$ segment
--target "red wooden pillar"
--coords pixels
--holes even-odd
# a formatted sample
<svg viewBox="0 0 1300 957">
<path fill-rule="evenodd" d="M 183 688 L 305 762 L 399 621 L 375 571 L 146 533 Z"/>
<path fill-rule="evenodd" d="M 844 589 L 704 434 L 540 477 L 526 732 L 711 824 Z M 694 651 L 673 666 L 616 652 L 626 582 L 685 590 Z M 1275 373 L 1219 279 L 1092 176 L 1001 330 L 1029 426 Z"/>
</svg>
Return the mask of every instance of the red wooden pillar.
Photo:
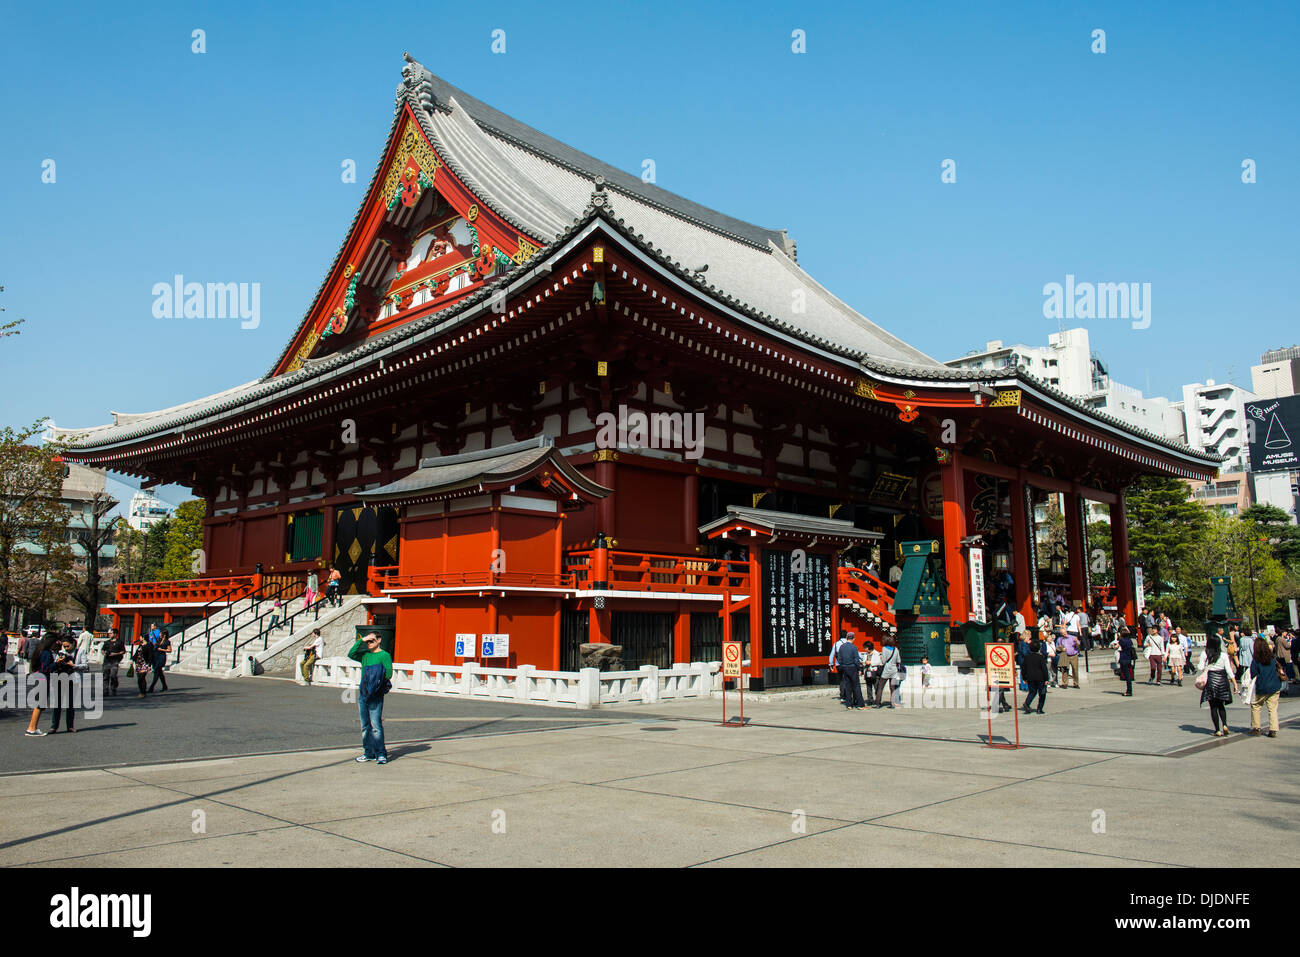
<svg viewBox="0 0 1300 957">
<path fill-rule="evenodd" d="M 1023 616 L 1027 627 L 1037 624 L 1032 588 L 1033 574 L 1031 567 L 1031 543 L 1033 532 L 1030 526 L 1026 495 L 1028 487 L 1024 480 L 1024 469 L 1019 469 L 1015 480 L 1011 482 L 1012 511 L 1013 567 L 1018 602 L 1017 609 Z"/>
<path fill-rule="evenodd" d="M 1087 604 L 1085 566 L 1088 557 L 1085 552 L 1081 515 L 1080 493 L 1076 484 L 1072 490 L 1064 495 L 1065 517 L 1071 600 Z"/>
<path fill-rule="evenodd" d="M 673 663 L 689 663 L 691 650 L 691 617 L 688 607 L 688 603 L 679 603 L 674 626 L 674 654 Z"/>
<path fill-rule="evenodd" d="M 615 521 L 615 492 L 597 502 L 597 531 L 604 533 L 606 537 L 612 539 L 616 536 Z M 604 487 L 614 489 L 616 485 L 615 470 L 615 463 L 612 458 L 613 452 L 607 449 L 597 452 L 602 457 L 596 462 L 595 481 Z"/>
<path fill-rule="evenodd" d="M 698 540 L 698 491 L 699 479 L 697 474 L 686 475 L 683 494 L 683 541 L 687 546 L 687 551 L 695 551 Z"/>
<path fill-rule="evenodd" d="M 1130 626 L 1136 626 L 1135 598 L 1132 587 L 1129 564 L 1129 549 L 1124 489 L 1118 492 L 1118 501 L 1110 506 L 1110 518 L 1112 541 L 1113 571 L 1116 590 L 1116 599 L 1119 613 Z"/>
<path fill-rule="evenodd" d="M 964 622 L 968 620 L 970 611 L 968 569 L 961 542 L 966 533 L 966 510 L 964 473 L 961 466 L 961 453 L 953 450 L 949 464 L 942 469 L 943 505 L 943 550 L 945 575 L 947 582 L 947 593 L 953 621 Z"/>
</svg>

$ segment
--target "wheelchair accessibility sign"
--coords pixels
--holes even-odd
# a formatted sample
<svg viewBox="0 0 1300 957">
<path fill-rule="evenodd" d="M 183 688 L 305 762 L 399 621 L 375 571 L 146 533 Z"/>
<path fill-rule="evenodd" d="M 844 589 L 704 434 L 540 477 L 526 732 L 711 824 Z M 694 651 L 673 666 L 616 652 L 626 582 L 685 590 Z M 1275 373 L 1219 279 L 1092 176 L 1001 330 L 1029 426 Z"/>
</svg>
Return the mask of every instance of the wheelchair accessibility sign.
<svg viewBox="0 0 1300 957">
<path fill-rule="evenodd" d="M 476 654 L 475 647 L 476 649 L 477 634 L 458 633 L 455 637 L 455 656 L 461 658 L 473 658 Z"/>
<path fill-rule="evenodd" d="M 482 639 L 482 658 L 509 658 L 509 634 L 483 634 Z"/>
</svg>

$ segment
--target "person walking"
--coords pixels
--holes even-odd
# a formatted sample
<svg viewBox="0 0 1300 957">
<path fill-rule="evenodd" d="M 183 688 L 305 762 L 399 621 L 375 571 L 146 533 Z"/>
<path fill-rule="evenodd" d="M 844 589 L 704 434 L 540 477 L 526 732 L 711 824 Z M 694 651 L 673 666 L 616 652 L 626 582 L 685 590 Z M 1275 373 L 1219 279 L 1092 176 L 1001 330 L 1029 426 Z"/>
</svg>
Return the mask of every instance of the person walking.
<svg viewBox="0 0 1300 957">
<path fill-rule="evenodd" d="M 334 607 L 341 606 L 342 602 L 341 593 L 341 583 L 342 575 L 338 568 L 336 567 L 331 569 L 329 577 L 327 581 L 327 595 L 330 605 Z"/>
<path fill-rule="evenodd" d="M 1179 636 L 1175 633 L 1169 640 L 1167 644 L 1166 659 L 1170 676 L 1170 683 L 1182 686 L 1183 674 L 1187 660 L 1186 653 Z"/>
<path fill-rule="evenodd" d="M 358 698 L 362 736 L 363 754 L 355 759 L 359 764 L 374 760 L 382 766 L 388 762 L 382 723 L 383 697 L 391 690 L 392 660 L 388 652 L 381 650 L 379 635 L 373 632 L 356 641 L 347 656 L 351 659 L 359 662 L 363 665 L 358 692 Z"/>
<path fill-rule="evenodd" d="M 132 664 L 138 684 L 138 698 L 146 698 L 146 681 L 152 669 L 152 664 L 154 657 L 152 645 L 144 638 L 140 637 L 133 642 L 132 649 Z"/>
<path fill-rule="evenodd" d="M 1202 689 L 1200 704 L 1209 703 L 1214 729 L 1214 737 L 1226 737 L 1229 733 L 1225 706 L 1232 703 L 1232 693 L 1238 691 L 1237 683 L 1230 658 L 1216 636 L 1207 637 L 1206 647 L 1202 657 L 1201 670 L 1196 682 L 1197 686 Z"/>
<path fill-rule="evenodd" d="M 33 709 L 29 724 L 24 733 L 28 736 L 45 736 L 46 732 L 39 729 L 39 719 L 44 709 L 39 702 L 48 700 L 52 674 L 54 670 L 55 659 L 53 650 L 57 640 L 55 635 L 51 634 L 39 640 L 33 636 L 29 638 L 27 646 L 30 651 L 27 693 L 29 700 L 34 700 L 39 703 Z"/>
<path fill-rule="evenodd" d="M 1143 646 L 1143 654 L 1147 658 L 1149 667 L 1148 685 L 1160 685 L 1165 649 L 1164 643 L 1157 629 L 1152 628 L 1147 630 Z"/>
<path fill-rule="evenodd" d="M 59 733 L 61 718 L 66 716 L 67 733 L 75 733 L 75 702 L 74 685 L 76 646 L 73 639 L 65 638 L 53 648 L 54 662 L 50 679 L 50 706 L 53 712 L 50 734 Z"/>
<path fill-rule="evenodd" d="M 165 628 L 157 631 L 157 640 L 152 646 L 153 679 L 148 690 L 152 693 L 156 685 L 161 681 L 163 692 L 169 691 L 167 684 L 164 671 L 166 663 L 167 655 L 172 649 L 169 632 Z"/>
<path fill-rule="evenodd" d="M 304 595 L 304 610 L 308 609 L 316 602 L 319 589 L 319 577 L 316 570 L 312 569 L 308 575 Z"/>
<path fill-rule="evenodd" d="M 875 707 L 878 709 L 884 706 L 883 699 L 885 688 L 893 682 L 898 673 L 900 659 L 898 650 L 892 637 L 885 637 L 880 656 L 880 660 L 875 679 Z M 891 690 L 890 701 L 887 707 L 894 709 L 893 695 Z"/>
<path fill-rule="evenodd" d="M 1278 729 L 1278 701 L 1282 686 L 1282 668 L 1275 658 L 1270 642 L 1260 635 L 1255 642 L 1249 674 L 1255 683 L 1251 703 L 1251 734 L 1257 736 L 1261 734 L 1260 718 L 1262 709 L 1267 708 L 1269 719 L 1268 738 L 1276 737 Z"/>
<path fill-rule="evenodd" d="M 838 668 L 838 663 L 837 659 L 840 646 L 847 640 L 851 640 L 852 633 L 843 629 L 832 647 L 828 661 L 828 666 L 831 671 L 837 673 L 839 677 L 839 695 L 841 704 L 847 707 L 849 706 L 849 694 L 847 678 L 844 672 Z"/>
<path fill-rule="evenodd" d="M 109 637 L 103 649 L 103 659 L 102 672 L 105 687 L 112 696 L 116 696 L 119 685 L 120 664 L 125 655 L 125 642 L 115 630 L 110 630 Z"/>
<path fill-rule="evenodd" d="M 1123 696 L 1133 696 L 1132 683 L 1134 679 L 1134 669 L 1136 658 L 1136 652 L 1130 631 L 1127 626 L 1121 628 L 1118 641 L 1119 645 L 1119 675 L 1121 679 L 1126 681 L 1126 690 Z"/>
<path fill-rule="evenodd" d="M 1025 680 L 1028 690 L 1023 710 L 1027 714 L 1031 712 L 1034 699 L 1038 699 L 1037 713 L 1041 715 L 1044 711 L 1048 673 L 1047 663 L 1040 642 L 1034 638 L 1029 644 L 1023 658 L 1021 676 Z"/>
<path fill-rule="evenodd" d="M 1275 655 L 1282 667 L 1288 681 L 1295 681 L 1295 673 L 1292 660 L 1292 634 L 1288 631 L 1283 631 L 1278 634 L 1275 640 Z"/>
<path fill-rule="evenodd" d="M 864 706 L 860 677 L 862 658 L 854 642 L 846 639 L 837 643 L 836 662 L 841 674 L 846 693 L 845 707 L 852 710 L 862 710 Z"/>
<path fill-rule="evenodd" d="M 1057 640 L 1061 633 L 1059 627 L 1055 633 L 1049 631 L 1044 641 L 1044 651 L 1049 669 L 1050 679 L 1050 687 L 1054 688 L 1058 687 L 1059 672 Z"/>
<path fill-rule="evenodd" d="M 313 630 L 313 639 L 306 647 L 301 672 L 306 684 L 310 686 L 312 682 L 312 676 L 314 664 L 318 659 L 324 657 L 325 643 L 319 628 Z"/>
<path fill-rule="evenodd" d="M 1078 634 L 1068 631 L 1060 643 L 1058 650 L 1059 671 L 1062 677 L 1061 688 L 1073 687 L 1079 690 L 1078 671 L 1078 657 L 1081 646 L 1081 639 Z"/>
</svg>

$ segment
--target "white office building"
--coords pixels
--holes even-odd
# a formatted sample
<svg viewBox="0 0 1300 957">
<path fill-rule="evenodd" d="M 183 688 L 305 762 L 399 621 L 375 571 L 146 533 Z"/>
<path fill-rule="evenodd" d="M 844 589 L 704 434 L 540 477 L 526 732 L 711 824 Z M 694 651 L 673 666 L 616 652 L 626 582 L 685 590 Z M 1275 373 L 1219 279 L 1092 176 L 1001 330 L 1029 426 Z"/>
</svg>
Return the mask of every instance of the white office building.
<svg viewBox="0 0 1300 957">
<path fill-rule="evenodd" d="M 1253 393 L 1260 399 L 1280 398 L 1300 393 L 1300 345 L 1282 349 L 1272 350 L 1261 355 L 1261 364 L 1251 367 Z"/>
<path fill-rule="evenodd" d="M 1091 351 L 1087 328 L 1076 328 L 1050 334 L 1047 347 L 1021 344 L 1007 346 L 1000 340 L 989 341 L 983 350 L 974 350 L 963 357 L 945 362 L 950 367 L 963 370 L 990 370 L 1023 366 L 1028 373 L 1080 401 L 1091 409 L 1106 414 L 1127 424 L 1165 438 L 1185 440 L 1182 412 L 1164 397 L 1146 398 L 1139 389 L 1111 380 L 1106 362 Z"/>
<path fill-rule="evenodd" d="M 128 524 L 137 531 L 143 531 L 159 521 L 170 516 L 174 511 L 173 507 L 158 499 L 148 492 L 142 491 L 135 493 L 131 500 L 127 517 Z"/>
<path fill-rule="evenodd" d="M 1230 383 L 1216 383 L 1214 379 L 1182 386 L 1183 400 L 1173 406 L 1181 408 L 1185 422 L 1185 442 L 1193 448 L 1224 456 L 1221 472 L 1245 472 L 1249 467 L 1249 458 L 1244 403 L 1256 399 L 1255 393 Z"/>
</svg>

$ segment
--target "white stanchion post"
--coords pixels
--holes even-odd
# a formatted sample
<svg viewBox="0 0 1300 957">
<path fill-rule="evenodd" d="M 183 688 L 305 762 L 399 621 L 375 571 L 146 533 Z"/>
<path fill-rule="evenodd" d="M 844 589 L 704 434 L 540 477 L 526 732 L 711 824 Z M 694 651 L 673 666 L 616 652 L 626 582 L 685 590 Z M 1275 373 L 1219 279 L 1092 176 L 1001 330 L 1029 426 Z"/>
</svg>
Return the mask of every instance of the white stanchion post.
<svg viewBox="0 0 1300 957">
<path fill-rule="evenodd" d="M 649 704 L 659 703 L 660 699 L 659 674 L 659 667 L 650 665 L 643 665 L 640 669 L 641 674 L 640 685 L 640 697 L 643 702 Z"/>
<path fill-rule="evenodd" d="M 515 689 L 515 699 L 522 703 L 527 703 L 531 698 L 532 685 L 535 666 L 529 665 L 521 665 L 516 669 L 517 675 Z"/>
<path fill-rule="evenodd" d="M 595 668 L 584 668 L 579 671 L 576 706 L 582 709 L 598 708 L 600 704 L 600 689 L 599 670 Z"/>
</svg>

